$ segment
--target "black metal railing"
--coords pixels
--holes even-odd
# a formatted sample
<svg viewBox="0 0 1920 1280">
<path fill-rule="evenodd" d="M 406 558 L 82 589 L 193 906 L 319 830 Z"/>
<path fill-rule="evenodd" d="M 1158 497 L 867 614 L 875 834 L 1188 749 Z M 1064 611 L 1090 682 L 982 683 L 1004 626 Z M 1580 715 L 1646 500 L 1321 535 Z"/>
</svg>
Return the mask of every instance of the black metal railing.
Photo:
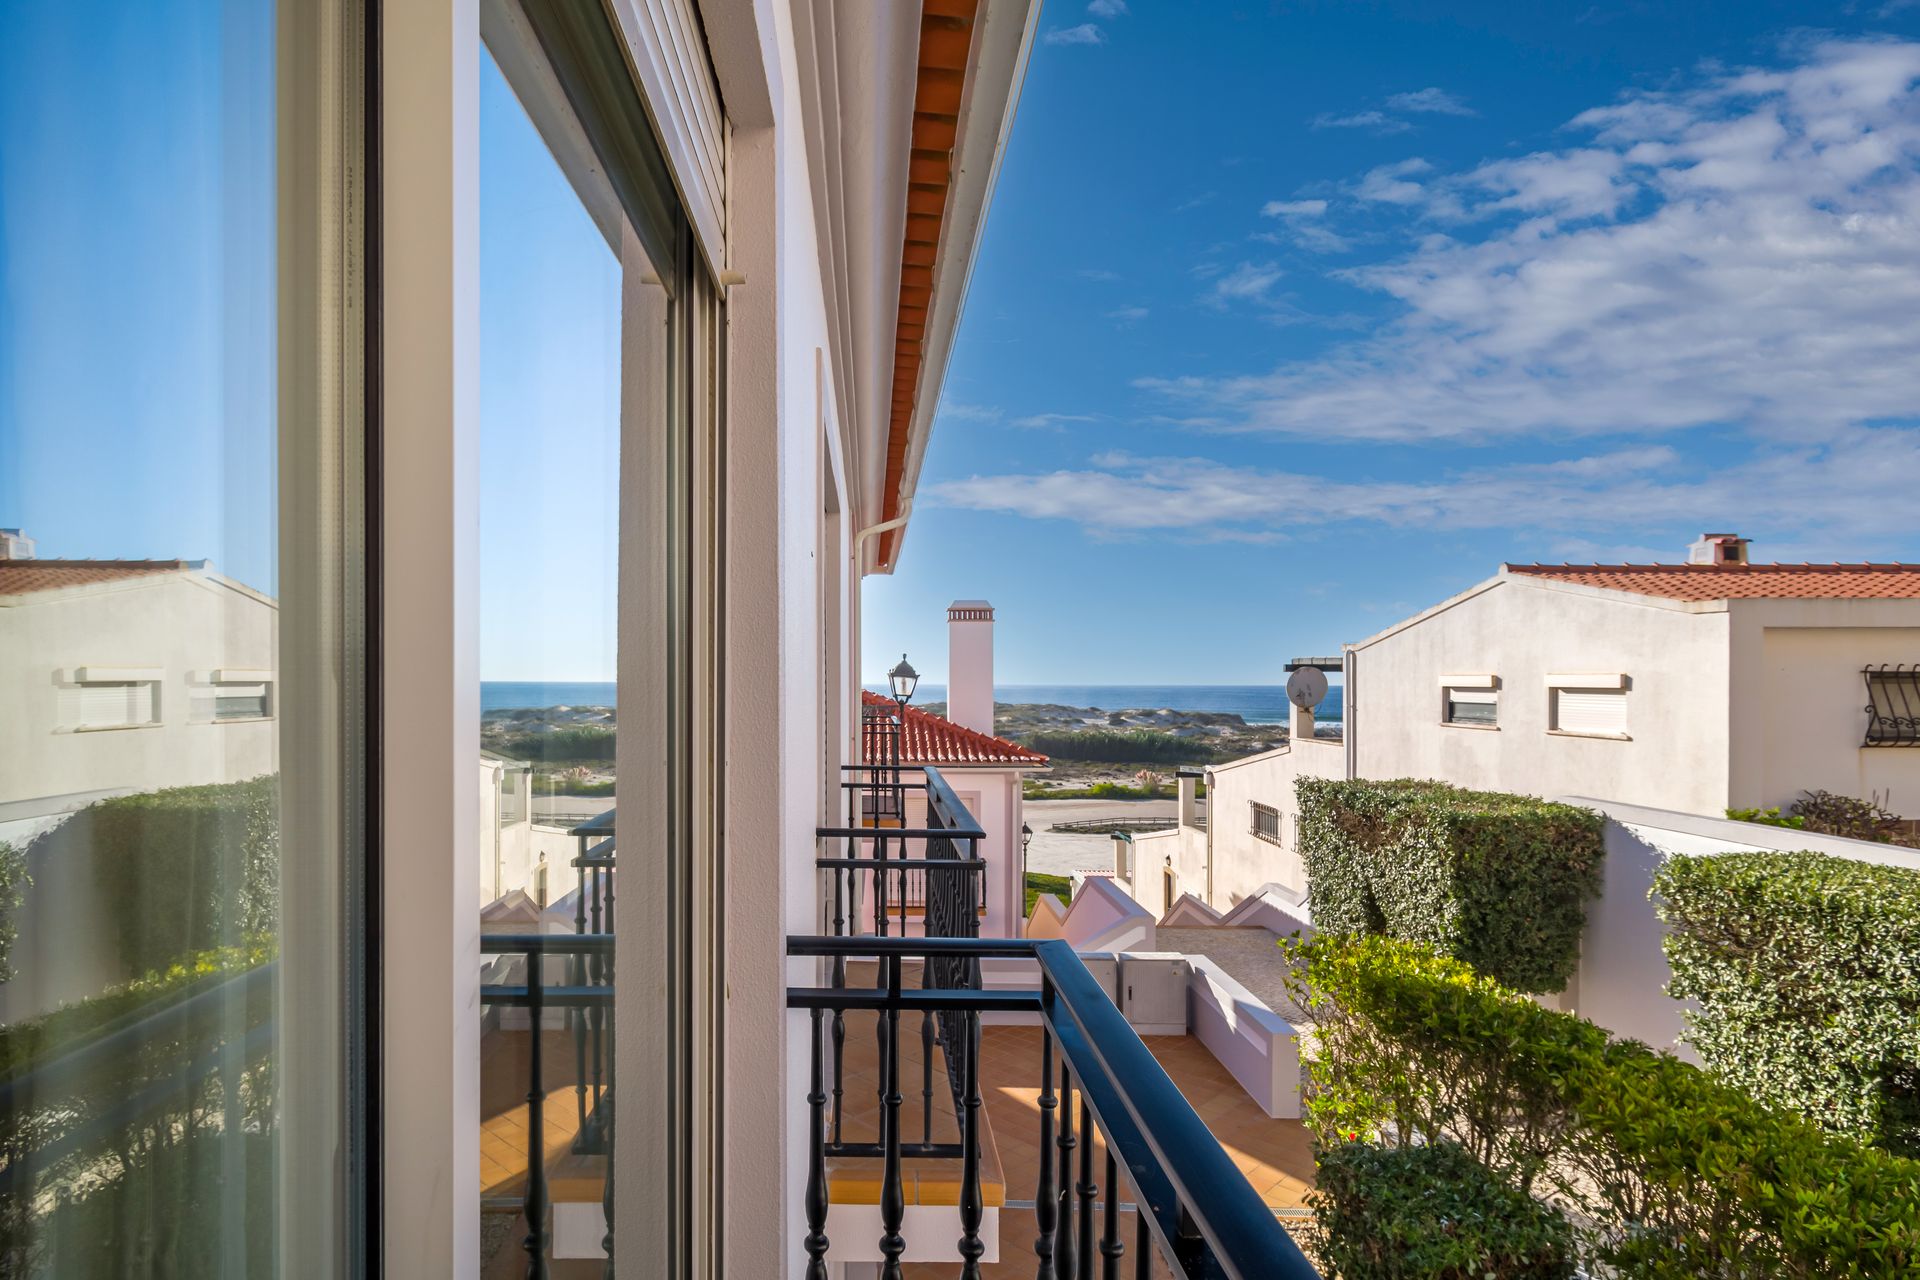
<svg viewBox="0 0 1920 1280">
<path fill-rule="evenodd" d="M 828 1160 L 833 1158 L 825 1021 L 849 1010 L 873 1010 L 881 1030 L 881 1232 L 876 1241 L 883 1279 L 900 1276 L 905 1199 L 901 1160 L 913 1154 L 906 1139 L 897 1053 L 902 1013 L 953 1015 L 943 1039 L 960 1083 L 960 1238 L 953 1247 L 962 1277 L 978 1277 L 983 1253 L 981 1015 L 1036 1013 L 1041 1027 L 1035 1274 L 1043 1280 L 1116 1280 L 1124 1267 L 1145 1278 L 1157 1257 L 1175 1276 L 1308 1280 L 1318 1275 L 1068 943 L 1056 940 L 866 937 L 789 937 L 788 954 L 843 966 L 850 960 L 873 961 L 883 978 L 871 988 L 789 987 L 786 1005 L 809 1018 L 809 1150 L 804 1206 L 809 1280 L 825 1280 L 834 1249 L 826 1228 L 831 1206 Z M 994 957 L 1037 961 L 1041 986 L 1030 990 L 908 989 L 899 978 L 905 962 L 959 961 L 975 966 Z M 1094 1133 L 1105 1143 L 1104 1170 L 1094 1169 Z"/>
<path fill-rule="evenodd" d="M 578 1154 L 604 1154 L 608 1149 L 608 1135 L 603 1131 L 612 1108 L 601 1105 L 611 1087 L 612 1068 L 608 1009 L 603 1005 L 568 1010 L 568 1023 L 575 1040 L 576 1058 L 584 1067 L 576 1091 L 579 1122 L 573 1149 Z M 572 829 L 581 851 L 571 862 L 577 873 L 578 890 L 575 896 L 575 935 L 614 934 L 615 810 L 610 810 Z M 570 980 L 574 985 L 611 985 L 611 953 L 582 953 L 569 958 Z"/>
<path fill-rule="evenodd" d="M 564 934 L 490 934 L 481 936 L 482 956 L 521 958 L 520 981 L 482 985 L 482 1005 L 527 1009 L 529 1021 L 527 1087 L 527 1178 L 521 1206 L 527 1229 L 522 1246 L 527 1255 L 526 1277 L 543 1280 L 549 1275 L 550 1211 L 546 1165 L 547 1066 L 542 1032 L 546 1009 L 565 1009 L 570 1024 L 577 1028 L 592 1020 L 596 1029 L 591 1042 L 595 1057 L 586 1059 L 588 1041 L 576 1032 L 575 1091 L 582 1133 L 592 1124 L 596 1137 L 592 1153 L 606 1156 L 602 1207 L 606 1222 L 602 1245 L 606 1252 L 604 1276 L 609 1280 L 614 1276 L 614 1093 L 610 1067 L 613 1059 L 614 939 L 610 932 Z M 549 957 L 564 957 L 567 977 L 561 984 L 548 983 L 545 960 Z"/>
<path fill-rule="evenodd" d="M 1866 683 L 1868 699 L 1865 709 L 1868 722 L 1863 746 L 1920 746 L 1920 664 L 1879 664 L 1864 668 L 1862 673 Z"/>
</svg>

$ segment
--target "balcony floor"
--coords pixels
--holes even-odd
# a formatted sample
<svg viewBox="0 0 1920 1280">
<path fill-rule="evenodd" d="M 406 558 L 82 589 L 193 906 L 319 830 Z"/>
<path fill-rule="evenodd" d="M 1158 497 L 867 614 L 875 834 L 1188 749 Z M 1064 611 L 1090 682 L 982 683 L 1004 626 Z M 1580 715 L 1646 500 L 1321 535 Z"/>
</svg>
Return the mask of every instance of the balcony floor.
<svg viewBox="0 0 1920 1280">
<path fill-rule="evenodd" d="M 483 1203 L 482 1280 L 517 1280 L 525 1275 L 525 1221 L 516 1210 L 502 1208 L 524 1196 L 528 1158 L 528 1110 L 525 1098 L 529 1073 L 530 1033 L 524 1030 L 490 1029 L 481 1039 L 480 1193 Z M 549 1029 L 542 1033 L 543 1078 L 547 1091 L 542 1115 L 550 1199 L 601 1201 L 604 1156 L 575 1156 L 570 1149 L 579 1127 L 575 1084 L 579 1077 L 574 1036 L 570 1031 Z M 599 1280 L 603 1272 L 603 1259 L 550 1261 L 552 1280 Z"/>
<path fill-rule="evenodd" d="M 1311 1138 L 1302 1122 L 1268 1118 L 1203 1044 L 1189 1036 L 1144 1037 L 1146 1043 L 1262 1199 L 1275 1210 L 1301 1210 L 1314 1173 Z M 1009 1205 L 1000 1214 L 1001 1262 L 982 1268 L 989 1280 L 1033 1275 L 1035 1220 L 1030 1205 L 1035 1195 L 1038 1177 L 1040 1034 L 1038 1027 L 990 1026 L 983 1030 L 982 1058 L 983 1095 L 1004 1175 Z M 957 1275 L 958 1262 L 907 1264 L 904 1274 L 917 1280 Z M 1131 1213 L 1121 1212 L 1121 1233 L 1131 1256 L 1136 1225 Z M 1095 1141 L 1095 1178 L 1104 1181 L 1104 1144 Z"/>
</svg>

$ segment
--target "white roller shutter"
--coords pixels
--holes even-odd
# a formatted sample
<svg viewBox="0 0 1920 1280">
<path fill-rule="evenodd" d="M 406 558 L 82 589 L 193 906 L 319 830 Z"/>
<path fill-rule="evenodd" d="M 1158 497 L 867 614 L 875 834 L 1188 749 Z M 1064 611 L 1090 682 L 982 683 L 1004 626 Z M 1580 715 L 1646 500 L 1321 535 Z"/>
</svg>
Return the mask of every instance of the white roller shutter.
<svg viewBox="0 0 1920 1280">
<path fill-rule="evenodd" d="M 84 729 L 122 728 L 148 724 L 154 721 L 154 685 L 146 682 L 86 683 L 64 692 L 64 718 L 73 728 Z"/>
<path fill-rule="evenodd" d="M 1563 688 L 1555 690 L 1555 728 L 1563 732 L 1601 735 L 1622 736 L 1626 733 L 1626 692 L 1618 690 L 1599 690 Z"/>
</svg>

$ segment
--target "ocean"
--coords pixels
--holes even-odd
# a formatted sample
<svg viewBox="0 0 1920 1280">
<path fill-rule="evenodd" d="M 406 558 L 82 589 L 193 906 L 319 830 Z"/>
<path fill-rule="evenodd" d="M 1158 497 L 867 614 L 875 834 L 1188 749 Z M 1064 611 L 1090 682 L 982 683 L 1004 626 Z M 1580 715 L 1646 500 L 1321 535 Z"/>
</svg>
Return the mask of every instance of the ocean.
<svg viewBox="0 0 1920 1280">
<path fill-rule="evenodd" d="M 996 701 L 1007 703 L 1045 703 L 1110 710 L 1132 708 L 1236 713 L 1249 723 L 1285 723 L 1290 715 L 1284 685 L 1011 685 L 996 687 Z M 611 682 L 481 682 L 481 711 L 489 711 L 560 706 L 616 706 L 616 685 Z M 1336 723 L 1341 719 L 1342 689 L 1336 684 L 1316 711 L 1317 720 Z M 918 686 L 915 703 L 945 702 L 946 686 L 929 682 Z M 881 686 L 869 686 L 877 692 L 885 692 Z"/>
</svg>

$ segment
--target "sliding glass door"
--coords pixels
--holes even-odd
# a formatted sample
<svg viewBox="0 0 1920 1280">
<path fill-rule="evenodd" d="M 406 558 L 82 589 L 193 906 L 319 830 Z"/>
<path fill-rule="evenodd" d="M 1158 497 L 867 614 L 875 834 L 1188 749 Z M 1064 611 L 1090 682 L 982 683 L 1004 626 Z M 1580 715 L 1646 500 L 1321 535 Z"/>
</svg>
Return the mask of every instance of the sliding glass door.
<svg viewBox="0 0 1920 1280">
<path fill-rule="evenodd" d="M 346 0 L 77 1 L 0 7 L 0 1273 L 12 1276 L 319 1276 L 350 1273 L 360 1256 L 365 1132 L 366 707 L 365 322 L 362 13 Z"/>
</svg>

